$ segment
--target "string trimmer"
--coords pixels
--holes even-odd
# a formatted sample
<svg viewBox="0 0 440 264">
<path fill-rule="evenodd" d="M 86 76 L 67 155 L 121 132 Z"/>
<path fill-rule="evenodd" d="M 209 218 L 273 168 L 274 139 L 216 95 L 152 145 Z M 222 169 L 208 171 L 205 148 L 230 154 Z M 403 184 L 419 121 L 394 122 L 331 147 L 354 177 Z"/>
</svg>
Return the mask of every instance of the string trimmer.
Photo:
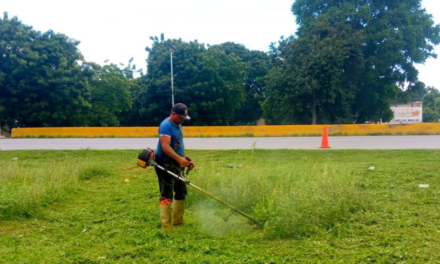
<svg viewBox="0 0 440 264">
<path fill-rule="evenodd" d="M 138 157 L 137 165 L 143 168 L 150 166 L 157 168 L 167 173 L 188 185 L 205 194 L 215 200 L 223 204 L 228 207 L 233 211 L 241 215 L 254 222 L 257 226 L 261 227 L 261 224 L 257 221 L 245 213 L 223 201 L 204 190 L 190 182 L 186 177 L 183 177 L 176 174 L 159 165 L 154 159 L 154 154 L 153 150 L 147 148 L 140 153 Z M 231 213 L 224 217 L 223 218 L 224 221 L 227 221 Z M 191 168 L 187 168 L 186 175 L 190 172 Z M 189 157 L 186 158 L 190 161 L 192 160 Z"/>
</svg>

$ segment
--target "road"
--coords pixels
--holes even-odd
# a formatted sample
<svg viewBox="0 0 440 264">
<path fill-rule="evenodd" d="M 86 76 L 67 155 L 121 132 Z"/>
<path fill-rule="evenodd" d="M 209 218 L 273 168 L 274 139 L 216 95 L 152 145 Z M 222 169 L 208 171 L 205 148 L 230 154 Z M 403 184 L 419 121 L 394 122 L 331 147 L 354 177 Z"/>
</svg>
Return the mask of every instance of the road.
<svg viewBox="0 0 440 264">
<path fill-rule="evenodd" d="M 0 139 L 0 150 L 23 150 L 50 149 L 54 150 L 81 149 L 141 149 L 147 147 L 156 148 L 158 138 L 59 138 L 53 139 Z M 250 138 L 186 138 L 184 139 L 186 149 L 250 149 L 254 147 L 260 149 L 319 149 L 321 142 L 321 137 L 254 137 Z M 331 149 L 440 149 L 440 136 L 368 136 L 340 137 L 329 137 L 329 142 Z"/>
</svg>

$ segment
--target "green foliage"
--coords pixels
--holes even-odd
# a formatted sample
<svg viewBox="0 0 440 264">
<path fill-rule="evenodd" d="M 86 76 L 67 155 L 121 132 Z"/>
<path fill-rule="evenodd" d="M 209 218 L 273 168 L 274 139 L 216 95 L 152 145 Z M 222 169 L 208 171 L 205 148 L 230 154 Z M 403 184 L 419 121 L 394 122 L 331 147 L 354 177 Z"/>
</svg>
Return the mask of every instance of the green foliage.
<svg viewBox="0 0 440 264">
<path fill-rule="evenodd" d="M 115 64 L 107 65 L 102 67 L 95 64 L 90 63 L 88 64 L 92 69 L 92 75 L 89 81 L 91 89 L 90 91 L 92 108 L 88 117 L 88 126 L 119 126 L 119 118 L 122 112 L 129 112 L 132 107 L 132 97 L 130 91 L 138 89 L 135 82 L 124 75 L 124 70 L 119 69 Z"/>
<path fill-rule="evenodd" d="M 413 84 L 410 84 L 405 92 L 405 94 L 407 94 L 410 100 L 410 101 L 414 102 L 415 101 L 423 101 L 424 97 L 428 91 L 429 92 L 431 89 L 435 89 L 430 87 L 425 87 L 425 84 L 422 82 L 417 82 Z"/>
<path fill-rule="evenodd" d="M 142 92 L 146 86 L 143 82 L 143 78 L 142 76 L 139 78 L 131 79 L 130 82 L 129 91 L 131 95 L 131 109 L 123 109 L 119 115 L 118 119 L 120 123 L 120 126 L 141 126 L 145 125 L 140 115 L 141 103 L 139 99 Z"/>
<path fill-rule="evenodd" d="M 136 100 L 142 87 L 140 81 L 134 78 L 135 65 L 132 65 L 133 58 L 129 61 L 128 66 L 122 69 L 113 64 L 102 66 L 84 60 L 77 48 L 79 42 L 61 34 L 50 31 L 42 33 L 22 24 L 17 18 L 9 19 L 6 13 L 0 23 L 0 119 L 3 127 L 9 130 L 14 127 L 101 126 L 119 126 L 121 121 L 124 125 L 137 124 L 139 121 L 139 106 L 136 104 L 132 111 L 132 102 Z"/>
<path fill-rule="evenodd" d="M 362 64 L 363 58 L 361 54 L 362 46 L 362 39 L 357 32 L 353 31 L 346 25 L 330 26 L 331 16 L 322 16 L 300 38 L 289 38 L 283 41 L 283 45 L 279 45 L 280 50 L 275 60 L 275 65 L 267 76 L 266 99 L 264 106 L 267 110 L 266 117 L 269 123 L 283 124 L 352 123 L 353 117 L 351 107 L 355 102 L 357 88 L 345 78 L 357 79 L 357 68 Z M 282 111 L 276 111 L 282 106 Z"/>
<path fill-rule="evenodd" d="M 414 65 L 436 55 L 433 48 L 440 42 L 440 28 L 420 5 L 420 0 L 387 1 L 331 0 L 296 0 L 291 8 L 300 27 L 295 37 L 282 38 L 277 45 L 272 43 L 270 52 L 250 51 L 243 46 L 232 42 L 211 46 L 194 41 L 186 43 L 180 39 L 165 39 L 164 35 L 150 38 L 154 43 L 145 49 L 149 52 L 147 74 L 135 79 L 136 68 L 131 59 L 127 67 L 112 65 L 101 66 L 84 60 L 77 48 L 80 42 L 53 31 L 40 32 L 14 18 L 10 19 L 6 12 L 0 22 L 0 119 L 5 130 L 17 127 L 79 126 L 156 126 L 168 115 L 171 107 L 170 51 L 173 50 L 173 71 L 175 101 L 188 104 L 192 118 L 186 125 L 251 125 L 263 115 L 267 124 L 361 123 L 367 121 L 389 121 L 392 117 L 390 103 L 421 100 L 427 91 L 417 79 L 418 73 Z M 433 121 L 438 118 L 437 106 L 428 106 L 425 112 L 425 120 Z"/>
<path fill-rule="evenodd" d="M 193 120 L 186 123 L 196 125 L 229 125 L 234 115 L 234 111 L 239 108 L 245 98 L 245 88 L 243 82 L 243 65 L 238 57 L 232 54 L 227 55 L 223 50 L 215 46 L 207 48 L 202 44 L 195 41 L 187 43 L 180 39 L 174 40 L 164 40 L 162 35 L 161 41 L 153 37 L 154 42 L 151 48 L 146 48 L 149 52 L 147 75 L 143 78 L 146 85 L 146 91 L 142 92 L 139 97 L 141 104 L 140 113 L 147 125 L 157 125 L 170 113 L 171 105 L 170 49 L 173 46 L 173 63 L 175 103 L 182 102 L 188 105 Z"/>
<path fill-rule="evenodd" d="M 263 99 L 264 78 L 267 74 L 270 67 L 270 58 L 267 53 L 247 49 L 242 45 L 231 42 L 227 42 L 222 44 L 218 45 L 227 55 L 232 54 L 240 58 L 244 65 L 244 72 L 246 95 L 246 99 L 240 108 L 236 110 L 232 121 L 233 125 L 255 125 L 257 120 L 262 117 L 262 109 L 260 103 Z"/>
<path fill-rule="evenodd" d="M 387 121 L 393 118 L 389 106 L 399 93 L 398 85 L 403 87 L 405 83 L 416 83 L 418 73 L 414 66 L 415 63 L 423 63 L 428 57 L 436 57 L 433 47 L 440 42 L 440 25 L 434 25 L 432 17 L 421 8 L 420 1 L 370 1 L 346 0 L 337 2 L 326 0 L 297 0 L 291 7 L 299 25 L 297 37 L 281 41 L 279 47 L 273 46 L 272 57 L 281 59 L 268 75 L 267 94 L 263 107 L 268 123 L 347 123 L 383 120 Z"/>
<path fill-rule="evenodd" d="M 436 123 L 439 122 L 440 118 L 440 93 L 437 89 L 430 87 L 426 88 L 426 93 L 423 98 L 423 122 L 432 122 Z"/>
<path fill-rule="evenodd" d="M 83 114 L 91 107 L 88 101 L 88 86 L 87 81 L 77 61 L 82 61 L 82 56 L 77 49 L 78 41 L 69 38 L 63 34 L 55 33 L 50 30 L 44 33 L 34 30 L 29 26 L 22 24 L 16 17 L 9 19 L 6 14 L 0 21 L 0 117 L 3 126 L 10 128 L 17 127 L 71 126 L 80 126 L 88 124 Z"/>
</svg>

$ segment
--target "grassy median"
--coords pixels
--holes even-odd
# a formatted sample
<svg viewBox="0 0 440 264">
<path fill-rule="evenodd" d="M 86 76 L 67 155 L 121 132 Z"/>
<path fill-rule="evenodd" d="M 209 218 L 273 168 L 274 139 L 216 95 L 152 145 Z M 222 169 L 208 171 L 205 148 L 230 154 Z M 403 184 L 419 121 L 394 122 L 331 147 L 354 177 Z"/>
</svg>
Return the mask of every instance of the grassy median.
<svg viewBox="0 0 440 264">
<path fill-rule="evenodd" d="M 379 151 L 351 150 L 343 151 L 321 150 L 314 151 L 298 150 L 187 151 L 198 167 L 189 174 L 191 182 L 245 212 L 262 224 L 263 228 L 259 228 L 240 215 L 232 214 L 226 223 L 222 218 L 230 213 L 228 208 L 189 187 L 186 218 L 187 225 L 165 232 L 157 229 L 159 220 L 157 179 L 152 168 L 142 169 L 135 166 L 138 151 L 0 151 L 0 262 L 11 263 L 253 263 L 379 262 L 434 263 L 440 261 L 440 230 L 439 195 L 440 150 Z M 419 184 L 429 184 L 429 188 L 419 188 Z"/>
</svg>

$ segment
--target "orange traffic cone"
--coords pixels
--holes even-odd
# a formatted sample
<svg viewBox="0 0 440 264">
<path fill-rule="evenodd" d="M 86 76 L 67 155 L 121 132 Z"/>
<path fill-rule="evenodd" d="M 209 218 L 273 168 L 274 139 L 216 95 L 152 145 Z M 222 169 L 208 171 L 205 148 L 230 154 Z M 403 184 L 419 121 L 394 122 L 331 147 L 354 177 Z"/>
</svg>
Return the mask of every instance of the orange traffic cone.
<svg viewBox="0 0 440 264">
<path fill-rule="evenodd" d="M 320 148 L 330 148 L 328 139 L 327 126 L 325 123 L 324 127 L 322 139 L 322 143 Z"/>
</svg>

